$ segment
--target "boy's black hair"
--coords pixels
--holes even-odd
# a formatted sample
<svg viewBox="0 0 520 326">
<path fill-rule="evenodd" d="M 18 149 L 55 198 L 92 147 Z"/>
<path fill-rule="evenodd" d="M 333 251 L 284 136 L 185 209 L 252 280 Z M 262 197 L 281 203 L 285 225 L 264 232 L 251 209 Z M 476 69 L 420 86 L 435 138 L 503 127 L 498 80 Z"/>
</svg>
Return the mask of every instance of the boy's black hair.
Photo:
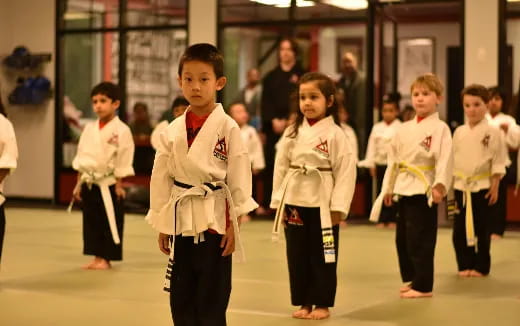
<svg viewBox="0 0 520 326">
<path fill-rule="evenodd" d="M 113 101 L 121 101 L 121 91 L 118 85 L 115 84 L 111 82 L 102 82 L 93 87 L 93 88 L 90 95 L 92 97 L 99 94 L 104 95 L 111 99 Z"/>
<path fill-rule="evenodd" d="M 391 92 L 393 93 L 388 93 L 384 95 L 383 99 L 383 103 L 386 104 L 395 104 L 398 109 L 399 109 L 400 105 L 401 95 L 399 92 Z"/>
<path fill-rule="evenodd" d="M 171 108 L 172 109 L 176 108 L 177 107 L 182 105 L 187 106 L 189 106 L 190 105 L 188 101 L 183 97 L 181 96 L 177 96 L 172 103 Z"/>
<path fill-rule="evenodd" d="M 206 43 L 199 43 L 189 46 L 185 51 L 180 60 L 178 70 L 178 75 L 181 76 L 182 75 L 183 67 L 185 62 L 194 61 L 198 61 L 210 64 L 213 68 L 217 79 L 224 76 L 223 69 L 224 71 L 224 63 L 223 56 L 218 49 L 214 46 L 210 44 Z"/>
<path fill-rule="evenodd" d="M 489 90 L 484 86 L 479 84 L 471 84 L 464 88 L 461 92 L 461 100 L 463 101 L 465 95 L 480 97 L 485 104 L 487 104 L 491 98 L 491 94 Z"/>
<path fill-rule="evenodd" d="M 508 94 L 502 87 L 498 86 L 488 87 L 488 91 L 491 99 L 497 96 L 499 96 L 502 100 L 502 107 L 501 112 L 507 112 L 507 108 L 509 107 L 509 98 Z"/>
</svg>

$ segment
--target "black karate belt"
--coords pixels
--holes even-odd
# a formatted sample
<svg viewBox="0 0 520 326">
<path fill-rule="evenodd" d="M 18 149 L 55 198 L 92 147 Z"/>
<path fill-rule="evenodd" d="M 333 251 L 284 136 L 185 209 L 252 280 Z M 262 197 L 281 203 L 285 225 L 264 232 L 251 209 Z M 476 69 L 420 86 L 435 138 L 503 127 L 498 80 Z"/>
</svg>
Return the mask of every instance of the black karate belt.
<svg viewBox="0 0 520 326">
<path fill-rule="evenodd" d="M 174 185 L 175 185 L 182 188 L 189 189 L 194 187 L 194 186 L 180 182 L 176 180 L 174 180 Z M 216 186 L 210 183 L 206 182 L 207 183 L 202 183 L 213 191 L 215 191 L 223 188 L 220 186 Z"/>
<path fill-rule="evenodd" d="M 316 168 L 318 171 L 331 172 L 332 170 L 332 168 L 324 167 L 318 167 Z M 305 164 L 304 166 L 302 166 L 290 165 L 289 168 L 294 169 L 302 169 L 306 170 Z"/>
</svg>

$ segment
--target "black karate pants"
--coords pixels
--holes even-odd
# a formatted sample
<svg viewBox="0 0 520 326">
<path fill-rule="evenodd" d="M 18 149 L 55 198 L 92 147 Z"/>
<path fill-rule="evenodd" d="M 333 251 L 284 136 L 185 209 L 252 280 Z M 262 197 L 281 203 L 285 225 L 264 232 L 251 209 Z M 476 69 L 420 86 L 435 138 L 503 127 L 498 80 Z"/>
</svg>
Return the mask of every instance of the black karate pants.
<svg viewBox="0 0 520 326">
<path fill-rule="evenodd" d="M 477 238 L 476 247 L 468 247 L 466 240 L 466 230 L 465 223 L 466 209 L 463 205 L 464 192 L 455 190 L 455 198 L 461 213 L 455 215 L 453 230 L 453 242 L 459 271 L 468 270 L 475 270 L 485 275 L 489 274 L 491 258 L 490 257 L 490 218 L 491 206 L 488 205 L 488 199 L 484 198 L 489 189 L 486 189 L 476 193 L 472 193 L 472 202 L 474 226 L 475 234 Z M 475 249 L 479 250 L 476 253 Z"/>
<path fill-rule="evenodd" d="M 4 237 L 5 233 L 5 229 L 6 221 L 5 216 L 4 205 L 1 205 L 0 208 L 0 264 L 1 262 L 2 252 Z"/>
<path fill-rule="evenodd" d="M 435 204 L 431 207 L 428 206 L 426 195 L 415 195 L 413 196 L 401 196 L 398 203 L 399 213 L 397 218 L 396 239 L 396 244 L 402 281 L 405 282 L 412 282 L 411 288 L 420 292 L 431 292 L 433 288 L 434 268 L 434 254 L 436 242 L 437 230 L 437 205 Z"/>
<path fill-rule="evenodd" d="M 205 241 L 195 244 L 193 237 L 175 236 L 174 263 L 172 273 L 170 299 L 170 304 L 173 320 L 175 326 L 226 326 L 226 312 L 231 291 L 232 255 L 222 257 L 223 248 L 220 248 L 221 235 L 204 232 Z"/>
<path fill-rule="evenodd" d="M 393 204 L 392 206 L 383 205 L 380 214 L 379 223 L 396 223 L 397 205 Z M 386 165 L 376 165 L 377 188 L 377 193 L 380 193 L 381 191 L 383 181 L 385 172 L 387 167 Z"/>
<path fill-rule="evenodd" d="M 319 208 L 311 208 L 286 205 L 286 214 L 289 218 L 285 220 L 286 226 L 285 230 L 286 244 L 291 294 L 291 303 L 296 306 L 307 305 L 315 305 L 323 307 L 333 307 L 335 299 L 337 280 L 336 274 L 339 242 L 339 225 L 333 226 L 334 245 L 336 257 L 336 262 L 332 263 L 325 263 L 323 245 L 323 241 Z"/>
<path fill-rule="evenodd" d="M 493 205 L 490 211 L 491 223 L 491 233 L 494 234 L 503 235 L 505 231 L 506 226 L 507 204 L 507 191 L 508 181 L 506 177 L 501 179 L 499 184 L 498 199 L 495 205 Z M 512 169 L 508 168 L 506 173 Z"/>
<path fill-rule="evenodd" d="M 114 185 L 110 186 L 110 191 L 114 208 L 117 228 L 121 243 L 117 246 L 113 240 L 108 221 L 100 190 L 97 185 L 92 185 L 91 189 L 84 183 L 81 190 L 83 217 L 83 229 L 84 255 L 92 255 L 103 258 L 107 260 L 122 260 L 123 229 L 124 223 L 124 216 L 123 201 L 117 199 Z"/>
</svg>

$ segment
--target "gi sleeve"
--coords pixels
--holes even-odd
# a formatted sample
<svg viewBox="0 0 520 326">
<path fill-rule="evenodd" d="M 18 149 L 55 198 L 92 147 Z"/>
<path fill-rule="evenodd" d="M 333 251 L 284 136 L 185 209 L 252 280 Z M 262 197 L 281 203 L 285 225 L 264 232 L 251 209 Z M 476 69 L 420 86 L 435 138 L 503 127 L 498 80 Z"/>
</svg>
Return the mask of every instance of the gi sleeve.
<svg viewBox="0 0 520 326">
<path fill-rule="evenodd" d="M 158 147 L 156 153 L 150 181 L 150 208 L 146 216 L 146 220 L 151 224 L 153 228 L 162 233 L 169 234 L 174 234 L 173 217 L 173 212 L 170 214 L 161 214 L 161 211 L 166 208 L 171 196 L 173 188 L 173 179 L 170 174 L 170 160 L 172 160 L 172 154 L 171 150 L 172 146 L 168 139 L 167 132 L 162 132 L 159 137 Z"/>
<path fill-rule="evenodd" d="M 257 204 L 252 197 L 252 185 L 251 162 L 247 150 L 242 141 L 239 128 L 237 126 L 231 128 L 228 146 L 227 178 L 226 182 L 230 190 L 233 199 L 235 212 L 239 216 L 247 214 L 259 206 Z"/>
<path fill-rule="evenodd" d="M 358 163 L 360 167 L 373 168 L 375 167 L 375 150 L 376 152 L 375 145 L 375 133 L 374 131 L 375 127 L 373 127 L 370 134 L 368 141 L 366 153 L 365 158 L 366 159 Z"/>
<path fill-rule="evenodd" d="M 251 142 L 251 155 L 252 165 L 253 169 L 258 170 L 263 170 L 265 167 L 265 162 L 262 144 L 260 138 L 256 130 L 252 133 Z"/>
<path fill-rule="evenodd" d="M 342 213 L 342 218 L 346 218 L 349 212 L 355 189 L 357 172 L 356 167 L 356 161 L 350 144 L 346 136 L 343 132 L 337 132 L 332 140 L 332 151 L 330 159 L 334 183 L 332 193 L 330 207 L 330 211 L 337 211 Z"/>
<path fill-rule="evenodd" d="M 504 176 L 506 172 L 506 165 L 508 158 L 507 148 L 505 145 L 505 138 L 503 134 L 500 130 L 492 129 L 496 131 L 493 136 L 493 153 L 491 163 L 491 175 L 500 174 L 498 175 Z"/>
<path fill-rule="evenodd" d="M 450 131 L 447 125 L 443 123 L 442 129 L 440 133 L 440 141 L 434 153 L 435 163 L 435 177 L 433 182 L 432 187 L 434 187 L 439 184 L 443 185 L 447 193 L 450 187 L 453 180 L 453 157 L 452 140 Z"/>
<path fill-rule="evenodd" d="M 294 128 L 290 126 L 285 130 L 276 146 L 276 152 L 274 168 L 273 175 L 273 184 L 270 208 L 275 209 L 279 208 L 281 197 L 279 190 L 284 180 L 289 169 L 290 163 L 290 158 L 292 146 L 292 138 L 288 137 Z"/>
<path fill-rule="evenodd" d="M 5 122 L 2 127 L 3 130 L 0 130 L 0 169 L 8 169 L 12 172 L 17 166 L 18 151 L 14 129 L 12 125 L 9 121 Z"/>
<path fill-rule="evenodd" d="M 119 134 L 119 145 L 116 156 L 114 174 L 115 178 L 122 178 L 134 175 L 133 162 L 135 147 L 132 135 L 130 130 L 125 124 L 125 128 L 123 128 Z"/>
</svg>

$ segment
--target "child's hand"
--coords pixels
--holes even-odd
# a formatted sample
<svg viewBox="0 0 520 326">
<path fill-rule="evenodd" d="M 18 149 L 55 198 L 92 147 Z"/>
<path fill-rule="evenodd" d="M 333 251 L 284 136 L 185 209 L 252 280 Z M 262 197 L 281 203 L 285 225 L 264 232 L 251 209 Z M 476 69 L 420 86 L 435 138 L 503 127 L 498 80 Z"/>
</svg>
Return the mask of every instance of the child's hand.
<svg viewBox="0 0 520 326">
<path fill-rule="evenodd" d="M 370 167 L 369 169 L 369 173 L 372 178 L 375 178 L 376 176 L 376 168 L 374 167 Z"/>
<path fill-rule="evenodd" d="M 445 195 L 445 189 L 443 185 L 441 184 L 436 184 L 432 189 L 432 198 L 434 203 L 439 204 L 443 199 Z"/>
<path fill-rule="evenodd" d="M 72 195 L 74 200 L 79 202 L 80 201 L 82 200 L 81 195 L 81 184 L 79 183 L 77 183 L 73 190 L 73 191 Z"/>
<path fill-rule="evenodd" d="M 224 248 L 223 253 L 222 251 L 222 256 L 227 256 L 233 253 L 235 249 L 235 244 L 234 229 L 232 225 L 230 225 L 227 229 L 225 234 L 222 238 L 220 245 L 220 248 Z"/>
<path fill-rule="evenodd" d="M 171 254 L 170 253 L 170 235 L 161 233 L 159 233 L 158 239 L 158 243 L 160 251 L 167 255 Z"/>
<path fill-rule="evenodd" d="M 116 182 L 115 189 L 116 195 L 119 200 L 124 199 L 125 199 L 126 195 L 126 191 L 124 189 L 121 184 L 117 183 Z"/>
<path fill-rule="evenodd" d="M 496 184 L 492 184 L 488 192 L 486 193 L 485 198 L 489 198 L 488 204 L 489 206 L 493 205 L 497 202 L 498 198 L 498 183 Z"/>
<path fill-rule="evenodd" d="M 393 194 L 386 194 L 384 197 L 383 202 L 385 206 L 392 206 L 393 204 Z"/>
<path fill-rule="evenodd" d="M 342 213 L 337 211 L 331 211 L 331 221 L 333 226 L 335 225 L 339 225 L 342 220 Z"/>
</svg>

